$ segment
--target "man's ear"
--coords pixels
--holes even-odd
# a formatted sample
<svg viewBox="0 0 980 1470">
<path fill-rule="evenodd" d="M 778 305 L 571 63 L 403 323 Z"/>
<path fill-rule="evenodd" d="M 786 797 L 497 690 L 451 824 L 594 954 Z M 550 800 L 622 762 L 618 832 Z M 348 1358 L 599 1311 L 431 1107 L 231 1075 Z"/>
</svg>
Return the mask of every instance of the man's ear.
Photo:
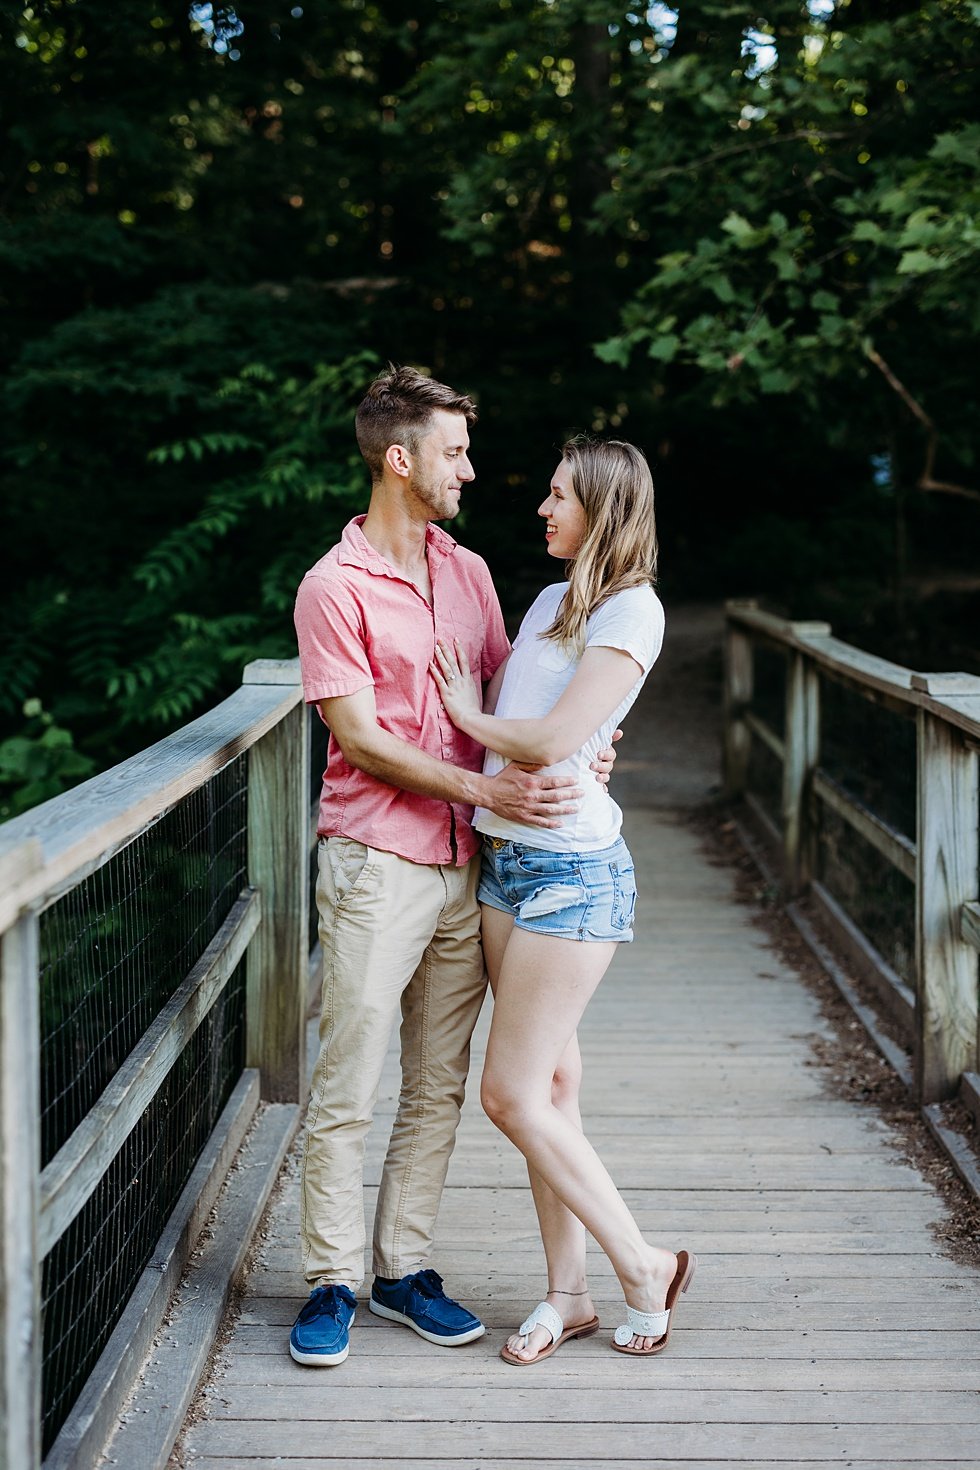
<svg viewBox="0 0 980 1470">
<path fill-rule="evenodd" d="M 387 448 L 385 455 L 385 461 L 394 472 L 401 477 L 409 477 L 412 467 L 412 459 L 403 445 L 393 444 Z"/>
</svg>

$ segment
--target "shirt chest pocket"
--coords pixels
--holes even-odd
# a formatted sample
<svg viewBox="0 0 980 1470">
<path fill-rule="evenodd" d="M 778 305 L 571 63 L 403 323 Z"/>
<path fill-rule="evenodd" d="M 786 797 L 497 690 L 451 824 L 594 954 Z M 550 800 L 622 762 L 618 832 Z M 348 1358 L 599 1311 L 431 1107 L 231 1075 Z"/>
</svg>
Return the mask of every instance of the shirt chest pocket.
<svg viewBox="0 0 980 1470">
<path fill-rule="evenodd" d="M 478 616 L 457 615 L 446 621 L 445 625 L 437 629 L 437 636 L 452 645 L 456 639 L 461 645 L 474 678 L 479 682 L 483 680 L 483 653 L 486 636 L 485 626 Z"/>
</svg>

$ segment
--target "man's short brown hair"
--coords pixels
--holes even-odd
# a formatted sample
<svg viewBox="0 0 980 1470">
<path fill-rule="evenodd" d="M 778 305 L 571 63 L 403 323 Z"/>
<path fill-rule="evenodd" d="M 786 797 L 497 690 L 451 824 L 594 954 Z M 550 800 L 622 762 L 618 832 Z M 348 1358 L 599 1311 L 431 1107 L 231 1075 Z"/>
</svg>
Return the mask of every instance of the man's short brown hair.
<svg viewBox="0 0 980 1470">
<path fill-rule="evenodd" d="M 420 440 L 434 413 L 440 410 L 463 415 L 470 427 L 477 421 L 477 411 L 472 399 L 412 368 L 390 366 L 372 382 L 356 412 L 355 431 L 359 448 L 375 483 L 382 478 L 386 451 L 393 444 L 401 444 L 412 454 L 417 454 Z"/>
</svg>

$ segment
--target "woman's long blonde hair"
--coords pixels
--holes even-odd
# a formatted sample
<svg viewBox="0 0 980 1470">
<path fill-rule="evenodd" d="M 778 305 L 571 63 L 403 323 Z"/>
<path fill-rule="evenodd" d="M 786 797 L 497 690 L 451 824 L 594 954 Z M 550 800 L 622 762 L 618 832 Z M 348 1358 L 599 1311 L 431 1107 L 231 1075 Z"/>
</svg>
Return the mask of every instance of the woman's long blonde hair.
<svg viewBox="0 0 980 1470">
<path fill-rule="evenodd" d="M 624 441 L 595 439 L 581 434 L 563 445 L 562 458 L 570 467 L 574 491 L 585 512 L 586 531 L 580 549 L 566 567 L 569 585 L 552 626 L 542 635 L 581 653 L 585 646 L 587 618 L 611 596 L 628 588 L 653 584 L 656 578 L 657 552 L 653 481 L 646 458 L 638 448 Z"/>
</svg>

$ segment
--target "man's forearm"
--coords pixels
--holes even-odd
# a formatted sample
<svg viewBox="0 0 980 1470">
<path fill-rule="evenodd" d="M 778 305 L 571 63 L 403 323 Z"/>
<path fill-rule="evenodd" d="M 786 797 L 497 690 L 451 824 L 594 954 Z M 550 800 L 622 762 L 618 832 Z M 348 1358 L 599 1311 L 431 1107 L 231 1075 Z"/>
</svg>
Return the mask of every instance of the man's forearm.
<svg viewBox="0 0 980 1470">
<path fill-rule="evenodd" d="M 438 759 L 386 730 L 377 723 L 373 687 L 319 702 L 320 711 L 348 763 L 385 785 L 446 802 L 486 807 L 504 818 L 546 827 L 560 826 L 560 817 L 575 810 L 580 791 L 570 779 L 532 774 L 510 765 L 493 778 Z"/>
<path fill-rule="evenodd" d="M 371 730 L 352 739 L 348 737 L 341 747 L 348 763 L 389 785 L 418 794 L 449 802 L 472 805 L 483 804 L 489 782 L 483 775 L 439 760 L 378 726 L 374 726 Z"/>
</svg>

